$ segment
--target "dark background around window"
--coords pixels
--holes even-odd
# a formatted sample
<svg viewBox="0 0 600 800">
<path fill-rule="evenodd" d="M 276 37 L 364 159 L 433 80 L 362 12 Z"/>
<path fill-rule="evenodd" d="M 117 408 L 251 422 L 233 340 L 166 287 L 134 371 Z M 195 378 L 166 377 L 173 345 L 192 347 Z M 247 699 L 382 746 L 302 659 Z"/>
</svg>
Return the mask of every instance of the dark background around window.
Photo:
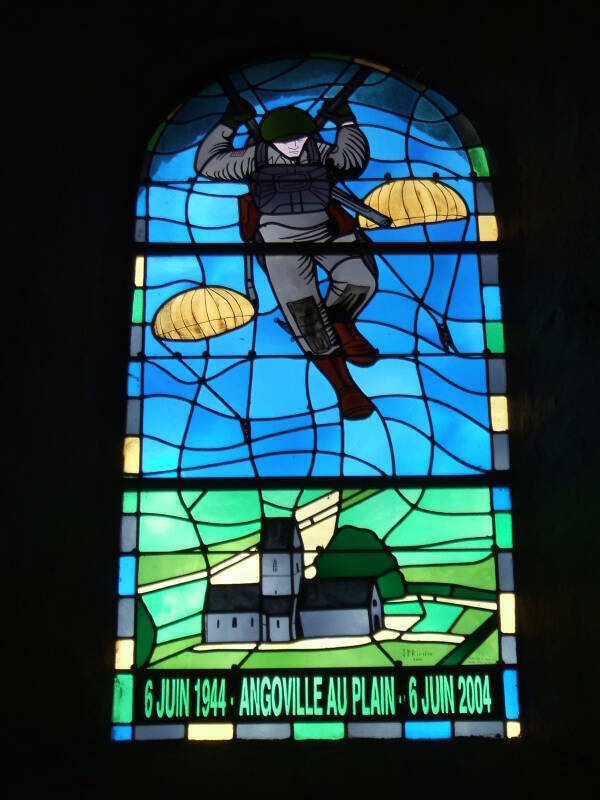
<svg viewBox="0 0 600 800">
<path fill-rule="evenodd" d="M 16 485 L 5 502 L 4 614 L 7 675 L 1 692 L 17 781 L 75 796 L 111 796 L 122 785 L 156 794 L 192 782 L 201 794 L 211 780 L 259 794 L 271 780 L 277 794 L 299 789 L 311 794 L 352 790 L 457 794 L 473 789 L 487 796 L 496 787 L 541 792 L 582 778 L 590 787 L 597 773 L 594 745 L 598 720 L 597 657 L 594 648 L 598 627 L 598 398 L 596 392 L 598 329 L 598 105 L 590 74 L 596 57 L 592 14 L 555 3 L 449 4 L 362 3 L 358 9 L 340 3 L 259 5 L 231 2 L 164 8 L 163 14 L 129 8 L 13 10 L 6 17 L 4 129 L 9 138 L 2 155 L 15 176 L 3 186 L 14 219 L 4 218 L 4 349 L 16 362 L 5 373 L 4 433 L 17 447 L 3 460 Z M 113 746 L 107 743 L 111 700 L 122 431 L 133 256 L 131 239 L 137 176 L 147 140 L 166 113 L 223 69 L 254 58 L 310 49 L 355 54 L 403 70 L 444 94 L 473 121 L 490 155 L 502 238 L 501 275 L 508 355 L 517 592 L 519 673 L 524 741 L 518 742 L 370 743 L 191 746 L 185 743 Z"/>
</svg>

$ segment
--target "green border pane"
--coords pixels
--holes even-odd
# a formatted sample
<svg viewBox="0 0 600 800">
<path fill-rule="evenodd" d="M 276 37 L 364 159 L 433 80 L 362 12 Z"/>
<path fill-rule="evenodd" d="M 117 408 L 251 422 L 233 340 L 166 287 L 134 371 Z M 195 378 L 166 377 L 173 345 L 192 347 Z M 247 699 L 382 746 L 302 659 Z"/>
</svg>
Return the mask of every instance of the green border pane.
<svg viewBox="0 0 600 800">
<path fill-rule="evenodd" d="M 489 350 L 493 353 L 505 353 L 505 348 L 503 322 L 485 322 L 486 338 L 486 343 Z"/>
<path fill-rule="evenodd" d="M 485 151 L 483 147 L 473 147 L 468 150 L 468 152 L 471 162 L 474 171 L 478 177 L 489 177 L 490 173 L 487 159 Z"/>
<path fill-rule="evenodd" d="M 112 719 L 114 723 L 128 723 L 132 722 L 133 716 L 133 676 L 129 674 L 117 674 L 114 680 L 113 703 L 113 712 Z"/>
<path fill-rule="evenodd" d="M 122 507 L 123 513 L 135 513 L 138 509 L 138 493 L 134 491 L 125 491 L 123 494 L 123 502 Z"/>
<path fill-rule="evenodd" d="M 132 313 L 132 323 L 139 323 L 143 322 L 143 310 L 144 294 L 142 289 L 135 289 L 134 291 Z"/>
<path fill-rule="evenodd" d="M 297 740 L 334 740 L 343 739 L 345 735 L 344 722 L 321 722 L 307 723 L 294 723 L 294 738 Z"/>
<path fill-rule="evenodd" d="M 162 133 L 166 126 L 166 122 L 161 122 L 154 132 L 151 138 L 148 143 L 147 147 L 148 151 L 153 151 Z"/>
<path fill-rule="evenodd" d="M 512 519 L 510 513 L 497 513 L 493 516 L 495 517 L 496 543 L 501 548 L 512 549 L 513 545 L 512 530 Z"/>
</svg>

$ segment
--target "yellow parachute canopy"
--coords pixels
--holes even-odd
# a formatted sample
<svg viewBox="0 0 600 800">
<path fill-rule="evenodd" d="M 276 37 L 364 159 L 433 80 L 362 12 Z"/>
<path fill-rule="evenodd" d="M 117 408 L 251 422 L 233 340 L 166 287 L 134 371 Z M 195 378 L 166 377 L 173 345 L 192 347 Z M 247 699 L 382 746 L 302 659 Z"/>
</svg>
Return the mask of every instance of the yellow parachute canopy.
<svg viewBox="0 0 600 800">
<path fill-rule="evenodd" d="M 418 224 L 442 222 L 463 219 L 467 216 L 467 209 L 464 200 L 455 190 L 440 182 L 432 179 L 400 179 L 387 182 L 377 187 L 363 199 L 367 205 L 392 219 L 391 227 L 396 228 Z M 377 228 L 378 224 L 359 215 L 358 220 L 361 227 L 367 229 Z"/>
<path fill-rule="evenodd" d="M 206 339 L 233 330 L 247 323 L 253 318 L 255 311 L 247 297 L 225 287 L 211 286 L 187 290 L 171 298 L 163 304 L 157 312 L 153 322 L 153 332 L 158 339 L 194 341 Z"/>
</svg>

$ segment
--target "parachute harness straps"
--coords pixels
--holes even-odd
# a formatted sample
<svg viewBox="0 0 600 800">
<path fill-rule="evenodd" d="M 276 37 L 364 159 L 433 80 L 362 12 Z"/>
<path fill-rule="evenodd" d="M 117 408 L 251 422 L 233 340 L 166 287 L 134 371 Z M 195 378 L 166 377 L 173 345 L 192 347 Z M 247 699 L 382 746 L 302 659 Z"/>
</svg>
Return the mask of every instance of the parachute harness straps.
<svg viewBox="0 0 600 800">
<path fill-rule="evenodd" d="M 307 162 L 269 163 L 268 156 L 269 143 L 261 142 L 257 143 L 255 156 L 256 164 L 255 171 L 249 182 L 249 187 L 254 201 L 261 214 L 281 216 L 293 215 L 297 220 L 299 215 L 325 211 L 330 203 L 332 182 L 327 169 L 321 162 L 319 148 L 312 137 L 307 140 L 305 147 Z"/>
</svg>

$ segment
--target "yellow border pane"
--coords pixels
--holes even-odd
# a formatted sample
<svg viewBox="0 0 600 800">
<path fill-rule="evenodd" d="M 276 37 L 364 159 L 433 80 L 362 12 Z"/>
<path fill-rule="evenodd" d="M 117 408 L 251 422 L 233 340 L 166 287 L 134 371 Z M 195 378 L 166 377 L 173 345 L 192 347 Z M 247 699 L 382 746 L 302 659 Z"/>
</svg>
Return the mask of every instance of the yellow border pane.
<svg viewBox="0 0 600 800">
<path fill-rule="evenodd" d="M 128 474 L 138 474 L 140 469 L 140 438 L 136 436 L 132 436 L 128 437 L 125 437 L 123 450 L 124 464 L 124 472 Z"/>
<path fill-rule="evenodd" d="M 135 258 L 135 263 L 134 282 L 136 287 L 141 287 L 144 285 L 145 271 L 145 259 L 142 255 Z"/>
<path fill-rule="evenodd" d="M 495 215 L 478 215 L 477 220 L 478 224 L 479 240 L 482 241 L 498 241 L 498 230 L 497 221 Z"/>
<path fill-rule="evenodd" d="M 390 73 L 392 68 L 382 65 L 378 64 L 374 62 L 356 57 L 353 59 L 354 63 L 381 71 L 385 73 Z"/>
<path fill-rule="evenodd" d="M 197 724 L 190 724 L 188 727 L 188 739 L 200 741 L 216 741 L 229 740 L 233 739 L 234 728 L 232 723 L 201 723 Z"/>
<path fill-rule="evenodd" d="M 127 670 L 132 669 L 134 653 L 134 639 L 121 639 L 116 641 L 115 660 L 115 669 L 120 670 Z"/>
<path fill-rule="evenodd" d="M 499 593 L 500 624 L 501 632 L 507 634 L 514 634 L 516 631 L 515 608 L 515 593 Z"/>
<path fill-rule="evenodd" d="M 497 395 L 493 396 L 490 396 L 490 414 L 492 429 L 495 431 L 504 431 L 508 430 L 508 416 L 507 397 L 503 395 Z"/>
</svg>

